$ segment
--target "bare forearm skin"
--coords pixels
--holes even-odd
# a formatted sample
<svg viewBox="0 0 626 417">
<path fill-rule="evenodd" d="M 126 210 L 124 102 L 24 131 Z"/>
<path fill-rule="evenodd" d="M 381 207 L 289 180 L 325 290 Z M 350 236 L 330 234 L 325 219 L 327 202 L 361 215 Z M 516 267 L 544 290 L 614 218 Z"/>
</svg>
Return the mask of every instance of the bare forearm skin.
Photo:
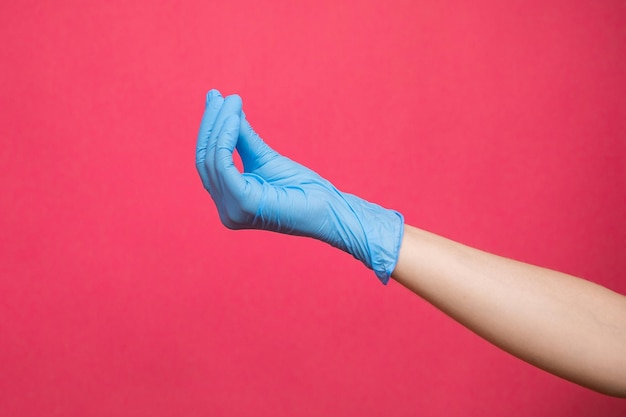
<svg viewBox="0 0 626 417">
<path fill-rule="evenodd" d="M 471 248 L 425 231 L 406 225 L 397 266 L 392 275 L 395 280 L 423 298 L 480 336 L 521 359 L 549 372 L 591 389 L 613 396 L 626 397 L 626 297 L 593 283 L 562 273 L 512 260 Z"/>
</svg>

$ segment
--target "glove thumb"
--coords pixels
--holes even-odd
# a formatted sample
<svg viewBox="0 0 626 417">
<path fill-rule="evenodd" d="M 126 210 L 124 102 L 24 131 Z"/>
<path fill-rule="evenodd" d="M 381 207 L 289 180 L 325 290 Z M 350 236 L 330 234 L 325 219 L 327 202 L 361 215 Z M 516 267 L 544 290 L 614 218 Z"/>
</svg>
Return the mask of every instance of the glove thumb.
<svg viewBox="0 0 626 417">
<path fill-rule="evenodd" d="M 244 166 L 244 171 L 249 172 L 254 170 L 265 163 L 265 162 L 276 154 L 261 138 L 253 129 L 242 112 L 243 117 L 241 118 L 239 132 L 239 139 L 237 143 L 237 151 L 238 151 Z"/>
</svg>

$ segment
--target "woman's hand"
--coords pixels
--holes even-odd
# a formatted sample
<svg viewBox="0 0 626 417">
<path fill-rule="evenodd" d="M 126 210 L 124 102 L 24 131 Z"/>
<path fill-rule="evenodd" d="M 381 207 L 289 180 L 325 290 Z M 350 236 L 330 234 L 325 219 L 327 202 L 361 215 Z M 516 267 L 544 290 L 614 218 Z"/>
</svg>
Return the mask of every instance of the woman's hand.
<svg viewBox="0 0 626 417">
<path fill-rule="evenodd" d="M 204 185 L 216 204 L 222 223 L 230 229 L 261 229 L 294 235 L 311 237 L 326 242 L 351 254 L 377 273 L 382 282 L 386 283 L 396 264 L 403 231 L 403 218 L 399 213 L 368 202 L 353 195 L 341 192 L 329 182 L 313 171 L 275 152 L 254 132 L 242 111 L 241 99 L 237 96 L 230 96 L 225 99 L 214 89 L 207 94 L 206 108 L 199 132 L 196 153 L 196 166 Z M 233 163 L 233 153 L 236 147 L 242 160 L 244 172 L 240 173 Z"/>
</svg>

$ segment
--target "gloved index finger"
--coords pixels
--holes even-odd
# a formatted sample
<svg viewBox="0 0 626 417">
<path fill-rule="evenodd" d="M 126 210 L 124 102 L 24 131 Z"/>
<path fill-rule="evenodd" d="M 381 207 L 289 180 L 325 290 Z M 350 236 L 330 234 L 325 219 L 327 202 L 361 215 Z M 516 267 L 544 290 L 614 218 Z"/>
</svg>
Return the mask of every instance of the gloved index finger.
<svg viewBox="0 0 626 417">
<path fill-rule="evenodd" d="M 196 167 L 200 176 L 205 189 L 209 190 L 209 182 L 207 169 L 205 163 L 208 143 L 215 126 L 215 121 L 224 102 L 224 99 L 218 90 L 212 89 L 207 93 L 205 105 L 205 111 L 203 115 L 199 130 L 196 147 Z"/>
<path fill-rule="evenodd" d="M 222 194 L 225 190 L 231 196 L 238 200 L 243 199 L 246 185 L 246 181 L 234 164 L 233 157 L 233 153 L 239 137 L 240 117 L 235 114 L 228 115 L 218 136 L 215 152 L 215 167 Z"/>
<path fill-rule="evenodd" d="M 206 150 L 209 139 L 213 130 L 216 119 L 223 104 L 224 99 L 218 90 L 212 89 L 206 95 L 205 109 L 200 126 L 197 140 L 196 151 L 196 165 L 204 161 L 206 154 Z"/>
<path fill-rule="evenodd" d="M 206 156 L 204 164 L 206 168 L 210 187 L 213 187 L 213 182 L 217 179 L 217 175 L 215 165 L 215 149 L 218 138 L 223 128 L 225 120 L 230 116 L 235 115 L 238 119 L 241 112 L 242 103 L 241 98 L 237 95 L 232 95 L 225 98 L 223 104 L 215 121 L 214 126 L 207 144 Z"/>
</svg>

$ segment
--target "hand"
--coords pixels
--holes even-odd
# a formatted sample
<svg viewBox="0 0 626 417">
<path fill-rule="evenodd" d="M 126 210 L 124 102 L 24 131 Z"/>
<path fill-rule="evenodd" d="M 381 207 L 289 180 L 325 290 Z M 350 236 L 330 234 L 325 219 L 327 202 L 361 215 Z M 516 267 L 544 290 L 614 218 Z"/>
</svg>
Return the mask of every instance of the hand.
<svg viewBox="0 0 626 417">
<path fill-rule="evenodd" d="M 275 152 L 254 132 L 241 110 L 241 99 L 237 96 L 230 96 L 225 99 L 214 89 L 207 94 L 206 108 L 199 132 L 196 153 L 196 166 L 204 185 L 216 204 L 222 223 L 230 229 L 260 229 L 315 238 L 328 243 L 351 254 L 375 271 L 380 280 L 386 284 L 396 264 L 403 231 L 403 219 L 400 213 L 380 207 L 350 194 L 340 192 L 329 182 L 313 171 Z M 236 146 L 243 163 L 243 174 L 234 166 L 233 153 Z"/>
</svg>

